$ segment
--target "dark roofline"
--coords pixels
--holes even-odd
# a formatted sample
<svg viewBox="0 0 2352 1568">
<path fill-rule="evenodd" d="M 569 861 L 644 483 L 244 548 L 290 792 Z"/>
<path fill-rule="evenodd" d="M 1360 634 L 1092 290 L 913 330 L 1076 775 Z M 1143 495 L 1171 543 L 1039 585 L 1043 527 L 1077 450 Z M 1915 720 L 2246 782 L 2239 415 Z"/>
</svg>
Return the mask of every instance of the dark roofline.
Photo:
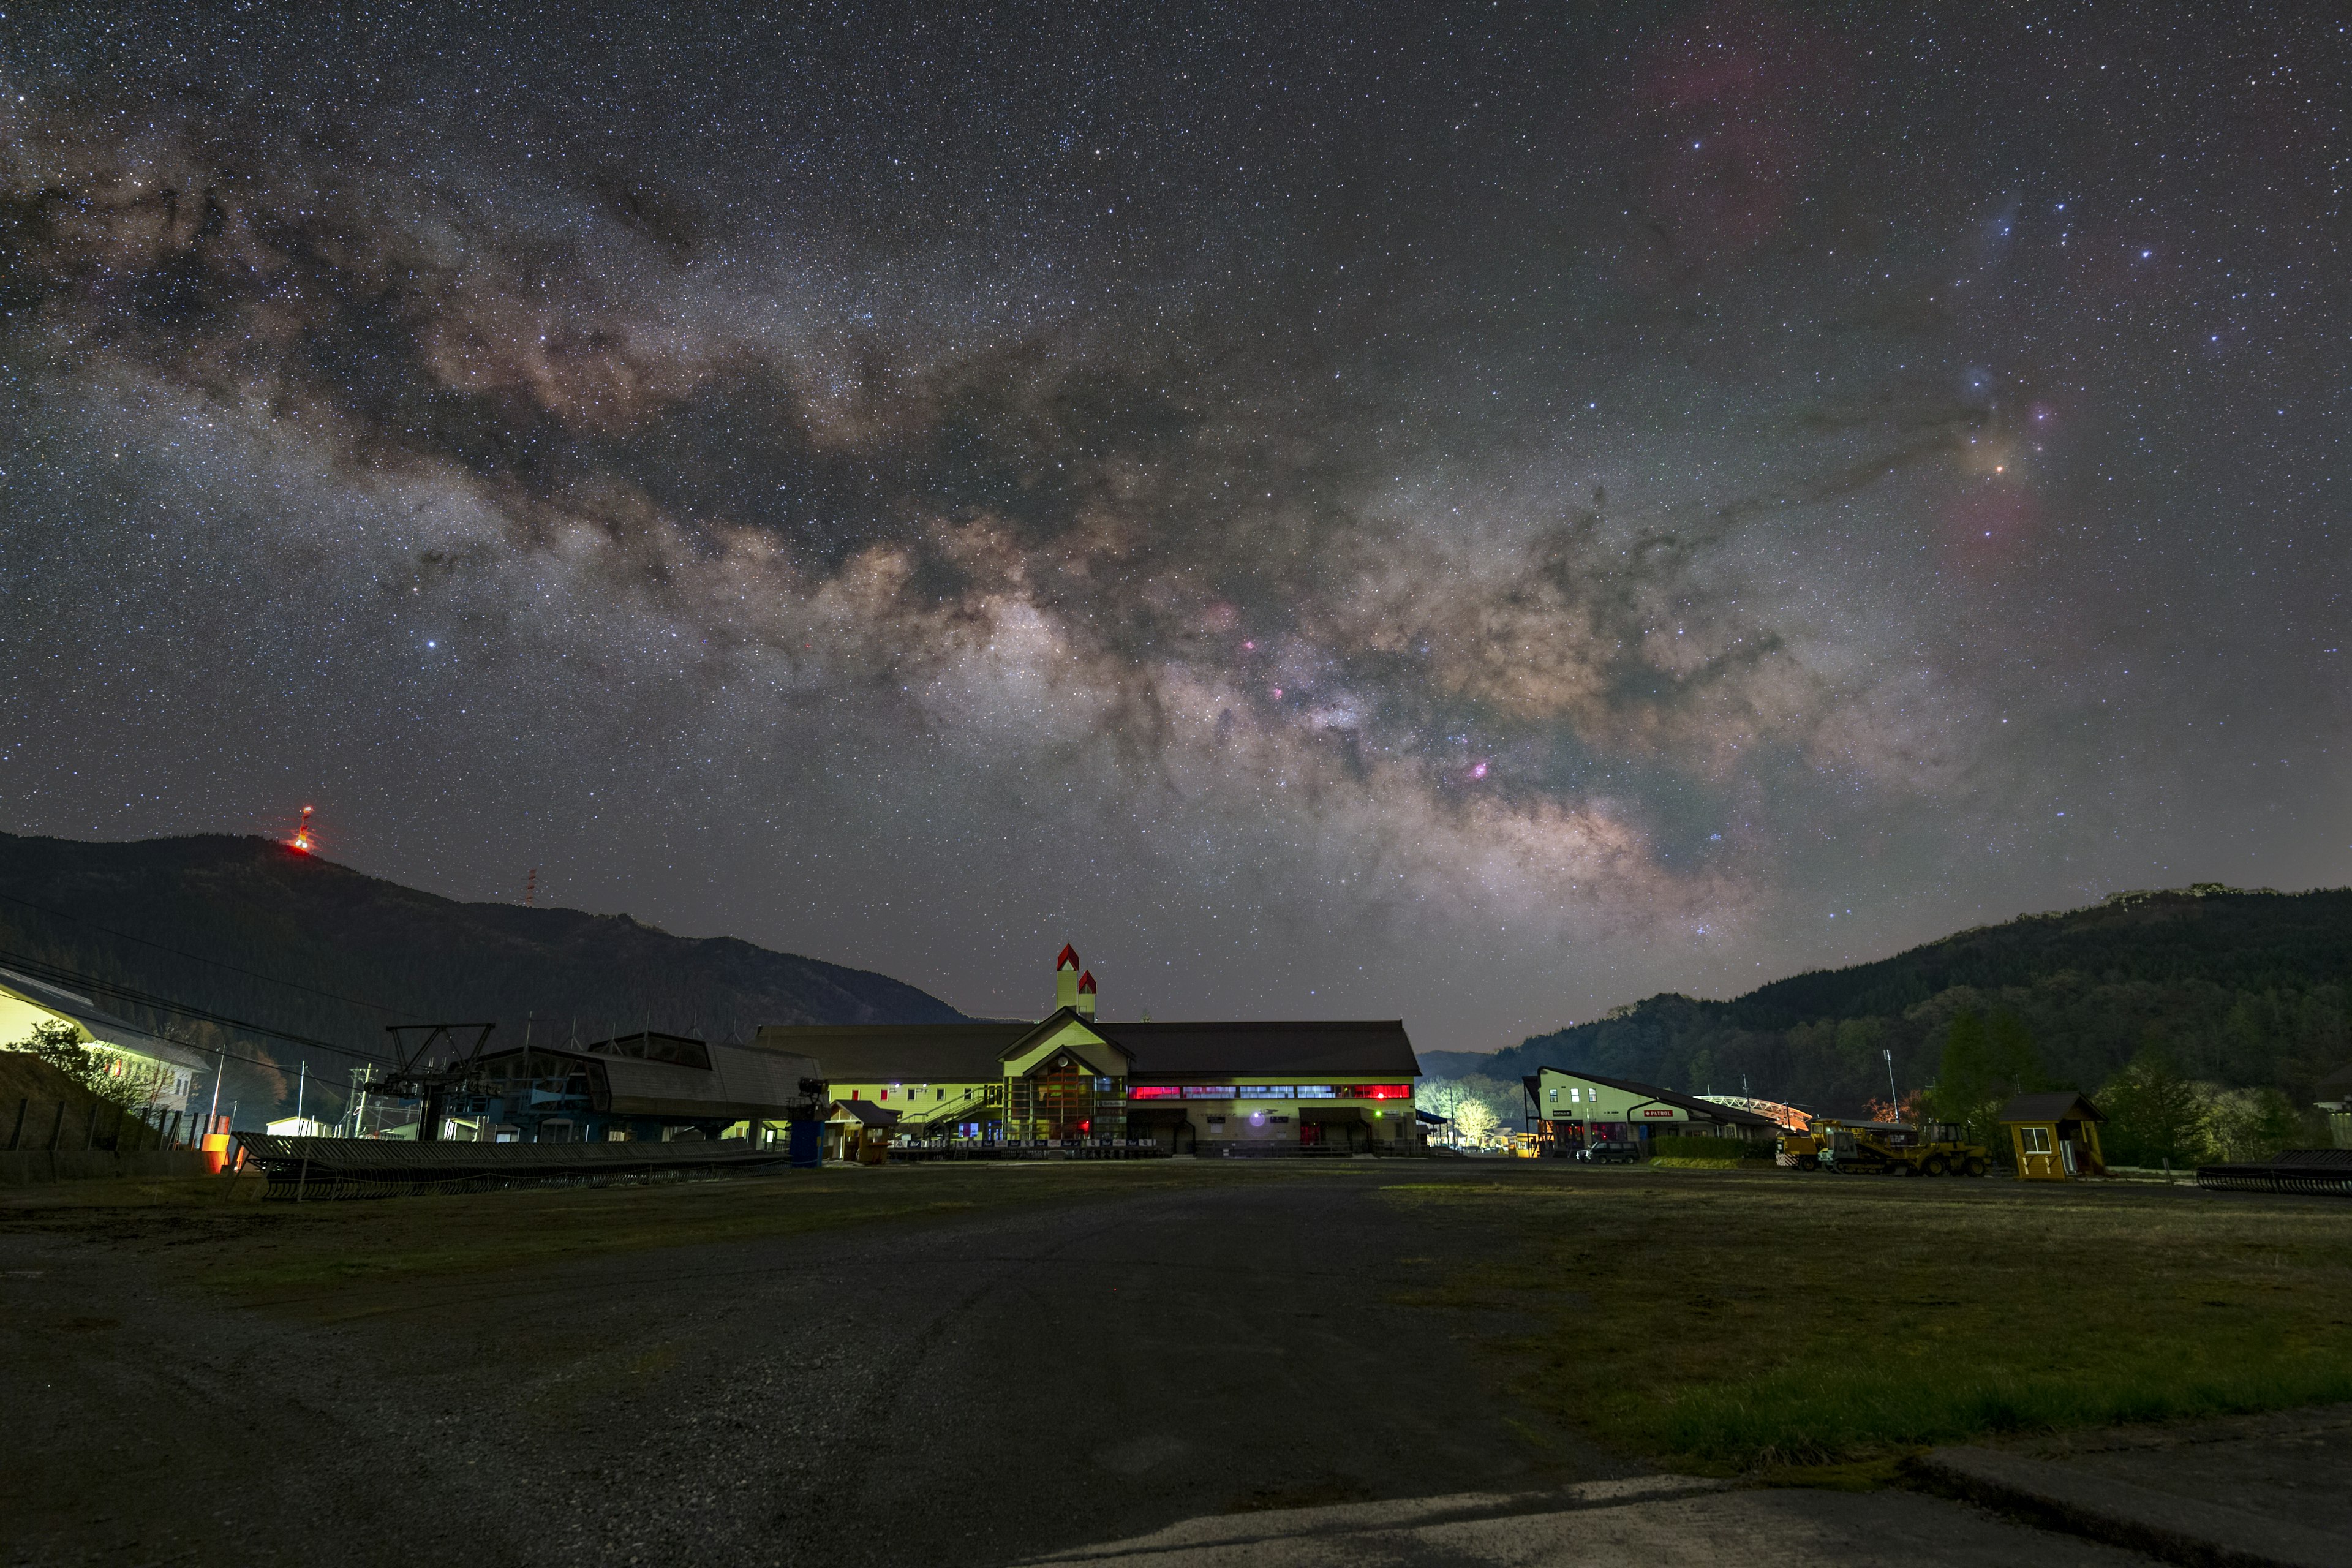
<svg viewBox="0 0 2352 1568">
<path fill-rule="evenodd" d="M 2005 1104 L 1996 1118 L 1997 1122 L 2053 1122 L 2072 1120 L 2105 1123 L 2107 1118 L 2079 1091 L 2059 1090 L 2016 1096 Z M 2073 1114 L 2077 1106 L 2087 1115 Z"/>
<path fill-rule="evenodd" d="M 1032 1048 L 1044 1037 L 1066 1022 L 1075 1022 L 1084 1026 L 1132 1062 L 1136 1053 L 1103 1031 L 1104 1027 L 1094 1018 L 1078 1011 L 1073 1006 L 1064 1006 L 1042 1019 L 1000 1052 L 998 1059 L 1004 1062 Z"/>
<path fill-rule="evenodd" d="M 1769 1117 L 1648 1084 L 1574 1069 L 1548 1067 L 1523 1080 L 1532 1100 L 1539 1085 L 1540 1071 L 1550 1071 L 1600 1084 L 1734 1124 L 1744 1123 L 1764 1126 L 1780 1126 Z"/>
<path fill-rule="evenodd" d="M 1402 1019 L 1305 1019 L 1254 1021 L 1244 1020 L 1224 1020 L 1202 1022 L 1153 1019 L 1106 1024 L 1108 1027 L 1202 1031 L 1236 1031 L 1360 1029 L 1373 1027 L 1393 1027 L 1402 1031 Z"/>
<path fill-rule="evenodd" d="M 50 1001 L 34 994 L 26 996 L 33 1005 L 74 1020 L 100 1040 L 196 1072 L 212 1069 L 217 1062 L 206 1058 L 216 1054 L 171 1039 L 155 1031 L 100 1007 L 60 985 L 11 970 L 0 970 L 0 985 L 21 994 L 44 992 L 63 1001 Z M 105 1033 L 122 1033 L 160 1049 L 151 1051 L 129 1040 L 105 1041 Z"/>
<path fill-rule="evenodd" d="M 1331 1078 L 1396 1083 L 1423 1076 L 1402 1020 L 1153 1021 L 1109 1022 L 1064 1007 L 1037 1021 L 969 1022 L 956 1025 L 764 1026 L 759 1030 L 754 1049 L 790 1051 L 816 1058 L 822 1076 L 833 1083 L 971 1081 L 1000 1078 L 1009 1059 L 1034 1048 L 1056 1030 L 1075 1023 L 1122 1057 L 1128 1075 L 1204 1082 L 1260 1076 L 1314 1082 Z"/>
</svg>

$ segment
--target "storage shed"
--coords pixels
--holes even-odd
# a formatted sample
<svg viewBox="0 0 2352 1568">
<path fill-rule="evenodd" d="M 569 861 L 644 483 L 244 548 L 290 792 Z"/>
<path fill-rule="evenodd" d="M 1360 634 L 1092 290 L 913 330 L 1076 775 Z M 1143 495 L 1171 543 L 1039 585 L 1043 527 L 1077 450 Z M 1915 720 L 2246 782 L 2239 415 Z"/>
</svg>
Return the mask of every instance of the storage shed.
<svg viewBox="0 0 2352 1568">
<path fill-rule="evenodd" d="M 854 1160 L 861 1163 L 881 1163 L 887 1157 L 887 1149 L 901 1121 L 901 1113 L 867 1100 L 835 1100 L 825 1124 L 829 1158 Z"/>
<path fill-rule="evenodd" d="M 1998 1119 L 2011 1134 L 2018 1177 L 2026 1180 L 2067 1181 L 2106 1173 L 2096 1129 L 2106 1118 L 2084 1098 L 2072 1090 L 2016 1096 L 2003 1108 Z"/>
</svg>

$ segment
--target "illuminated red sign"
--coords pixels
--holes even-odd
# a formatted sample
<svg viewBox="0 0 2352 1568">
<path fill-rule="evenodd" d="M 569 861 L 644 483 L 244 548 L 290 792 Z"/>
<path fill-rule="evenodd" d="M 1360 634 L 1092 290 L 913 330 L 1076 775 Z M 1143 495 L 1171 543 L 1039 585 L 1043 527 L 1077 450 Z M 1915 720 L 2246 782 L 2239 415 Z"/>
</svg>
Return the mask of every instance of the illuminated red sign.
<svg viewBox="0 0 2352 1568">
<path fill-rule="evenodd" d="M 1353 1098 L 1374 1100 L 1411 1099 L 1413 1088 L 1408 1084 L 1355 1085 L 1349 1091 Z"/>
<path fill-rule="evenodd" d="M 1181 1099 L 1181 1089 L 1176 1086 L 1132 1086 L 1129 1090 L 1129 1098 L 1137 1100 L 1158 1100 Z"/>
</svg>

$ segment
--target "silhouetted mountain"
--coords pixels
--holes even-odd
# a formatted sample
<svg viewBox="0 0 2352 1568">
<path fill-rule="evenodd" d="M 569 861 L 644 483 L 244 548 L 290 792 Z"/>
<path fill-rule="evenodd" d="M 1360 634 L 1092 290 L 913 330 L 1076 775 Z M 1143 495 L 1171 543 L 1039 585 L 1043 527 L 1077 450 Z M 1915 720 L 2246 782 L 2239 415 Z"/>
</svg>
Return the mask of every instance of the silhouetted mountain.
<svg viewBox="0 0 2352 1568">
<path fill-rule="evenodd" d="M 2277 1087 L 2299 1101 L 2312 1082 L 2347 1059 L 2347 982 L 2352 982 L 2352 889 L 2284 894 L 2200 884 L 2186 889 L 2116 894 L 2100 905 L 1970 930 L 1876 963 L 1790 976 L 1725 1003 L 1667 994 L 1621 1008 L 1598 1020 L 1540 1036 L 1461 1069 L 1509 1079 L 1547 1065 L 1632 1078 L 1692 1092 L 1742 1092 L 1841 1111 L 1888 1095 L 1888 1051 L 1897 1088 L 1906 1095 L 1935 1079 L 1949 1019 L 1961 1009 L 2014 1012 L 2026 1025 L 2053 1085 L 2095 1089 L 2147 1044 L 2165 1049 L 2182 1072 L 2230 1087 Z"/>
<path fill-rule="evenodd" d="M 880 974 L 770 951 L 733 938 L 682 939 L 621 915 L 452 900 L 385 881 L 263 838 L 215 836 L 99 844 L 0 834 L 0 969 L 12 967 L 86 992 L 103 1007 L 190 1045 L 268 1058 L 288 1074 L 307 1055 L 313 1083 L 327 1084 L 331 1115 L 352 1058 L 186 1017 L 139 999 L 141 994 L 373 1054 L 384 1049 L 386 1023 L 497 1022 L 496 1041 L 595 1039 L 647 1027 L 713 1039 L 747 1039 L 762 1024 L 958 1022 L 964 1015 L 917 988 Z M 231 1062 L 228 1081 L 248 1107 L 282 1099 L 281 1074 Z"/>
</svg>

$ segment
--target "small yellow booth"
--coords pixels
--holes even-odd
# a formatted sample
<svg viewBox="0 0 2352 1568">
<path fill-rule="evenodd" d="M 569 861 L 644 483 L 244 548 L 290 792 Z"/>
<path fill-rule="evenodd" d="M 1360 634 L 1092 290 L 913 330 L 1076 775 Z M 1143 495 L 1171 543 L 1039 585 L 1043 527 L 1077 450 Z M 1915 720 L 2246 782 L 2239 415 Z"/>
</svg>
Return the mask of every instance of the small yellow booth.
<svg viewBox="0 0 2352 1568">
<path fill-rule="evenodd" d="M 888 1145 L 901 1119 L 898 1111 L 865 1100 L 835 1100 L 825 1124 L 828 1158 L 851 1161 L 863 1164 L 881 1164 L 887 1162 Z"/>
<path fill-rule="evenodd" d="M 2025 1180 L 2068 1181 L 2105 1174 L 2096 1128 L 2105 1118 L 2085 1099 L 2071 1090 L 2018 1096 L 2002 1109 L 1999 1120 L 2011 1134 L 2018 1178 Z"/>
</svg>

